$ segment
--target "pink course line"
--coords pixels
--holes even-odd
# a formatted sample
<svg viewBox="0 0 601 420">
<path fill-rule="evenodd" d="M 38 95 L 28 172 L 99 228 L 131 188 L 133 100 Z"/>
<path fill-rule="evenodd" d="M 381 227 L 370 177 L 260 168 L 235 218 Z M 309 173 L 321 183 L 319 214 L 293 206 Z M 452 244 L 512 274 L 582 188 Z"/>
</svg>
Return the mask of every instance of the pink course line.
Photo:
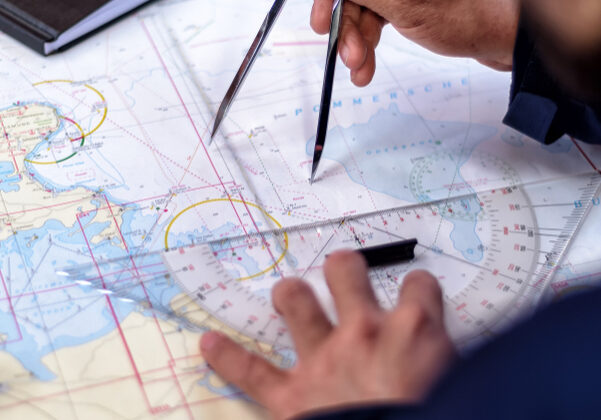
<svg viewBox="0 0 601 420">
<path fill-rule="evenodd" d="M 594 170 L 600 174 L 601 174 L 601 169 L 597 167 L 590 157 L 587 155 L 583 149 L 578 143 L 574 137 L 570 137 L 572 142 L 581 154 Z"/>
<path fill-rule="evenodd" d="M 176 94 L 179 99 L 186 114 L 195 132 L 209 162 L 227 197 L 239 221 L 241 227 L 246 235 L 249 235 L 242 220 L 230 196 L 216 167 L 211 158 L 206 146 L 190 113 L 183 98 L 180 93 L 153 39 L 144 22 L 142 20 L 140 23 L 166 74 Z M 237 193 L 244 206 L 257 232 L 260 233 L 260 231 L 241 192 Z M 282 274 L 278 266 L 277 261 L 263 238 L 267 250 L 274 262 L 276 269 Z"/>
<path fill-rule="evenodd" d="M 214 172 L 230 203 L 233 210 L 236 215 L 245 234 L 248 234 L 240 216 L 224 183 L 215 165 L 208 152 L 207 148 L 189 111 L 184 100 L 179 91 L 157 47 L 144 22 L 145 21 L 139 21 L 150 43 L 174 90 L 183 108 L 186 115 L 189 120 L 196 135 Z"/>
<path fill-rule="evenodd" d="M 118 318 L 110 297 L 107 294 L 105 297 L 112 317 L 114 321 L 123 345 L 126 355 L 130 362 L 131 366 L 149 412 L 152 413 L 152 407 L 149 399 L 144 387 L 140 372 L 138 368 Z M 76 215 L 77 221 L 85 241 L 86 246 L 102 282 L 103 288 L 106 288 L 104 279 L 98 264 L 92 250 L 78 214 Z"/>
<path fill-rule="evenodd" d="M 20 341 L 23 337 L 20 328 L 20 326 L 17 320 L 15 311 L 12 304 L 11 296 L 9 295 L 5 280 L 2 272 L 0 270 L 0 278 L 2 282 L 3 288 L 7 298 L 10 310 L 12 314 L 13 319 L 19 335 L 19 337 L 8 341 L 6 341 L 2 344 L 6 344 Z"/>
<path fill-rule="evenodd" d="M 174 367 L 175 361 L 174 361 L 172 352 L 166 340 L 165 335 L 154 312 L 152 316 L 164 346 L 169 356 L 170 361 L 169 361 L 168 366 L 171 372 L 172 379 L 174 382 L 190 418 L 194 418 L 178 378 L 175 372 Z M 116 219 L 111 205 L 105 194 L 104 198 L 123 244 L 131 262 L 143 291 L 146 299 L 151 308 L 154 308 L 150 298 L 144 283 L 140 278 L 140 274 L 131 253 Z"/>
<path fill-rule="evenodd" d="M 324 41 L 295 41 L 293 42 L 274 42 L 273 45 L 275 47 L 298 46 L 317 46 L 328 45 L 328 42 Z"/>
</svg>

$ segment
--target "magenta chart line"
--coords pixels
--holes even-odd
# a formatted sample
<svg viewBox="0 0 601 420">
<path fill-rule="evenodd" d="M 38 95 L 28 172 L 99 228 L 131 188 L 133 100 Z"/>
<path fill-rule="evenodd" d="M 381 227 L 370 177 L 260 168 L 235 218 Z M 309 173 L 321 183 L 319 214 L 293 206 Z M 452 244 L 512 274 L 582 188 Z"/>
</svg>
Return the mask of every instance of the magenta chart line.
<svg viewBox="0 0 601 420">
<path fill-rule="evenodd" d="M 185 256 L 164 266 L 159 264 L 161 253 L 137 256 L 136 267 L 142 275 L 137 275 L 130 259 L 124 258 L 102 261 L 104 273 L 116 273 L 117 277 L 103 285 L 83 266 L 64 270 L 62 274 L 82 285 L 139 305 L 141 310 L 150 310 L 146 297 L 139 288 L 141 282 L 148 285 L 147 290 L 161 290 L 162 286 L 177 284 L 187 293 L 178 297 L 178 302 L 152 306 L 167 318 L 194 330 L 205 328 L 186 312 L 175 310 L 195 301 L 189 308 L 198 314 L 198 306 L 221 321 L 256 339 L 274 343 L 287 342 L 283 328 L 269 302 L 255 293 L 250 282 L 236 281 L 231 269 L 235 259 L 227 256 L 244 248 L 262 254 L 261 246 L 267 241 L 274 250 L 284 242 L 289 245 L 285 251 L 296 265 L 283 261 L 280 269 L 287 275 L 303 275 L 309 282 L 316 283 L 325 254 L 341 247 L 374 246 L 391 240 L 405 239 L 412 229 L 420 239 L 422 251 L 414 261 L 408 264 L 372 271 L 372 280 L 383 305 L 392 305 L 403 274 L 411 268 L 436 269 L 437 264 L 464 274 L 466 279 L 460 288 L 441 275 L 440 280 L 456 290 L 447 294 L 446 303 L 460 324 L 456 331 L 456 341 L 468 340 L 476 335 L 491 334 L 496 325 L 516 319 L 522 313 L 532 309 L 569 248 L 570 243 L 592 207 L 599 192 L 601 177 L 594 172 L 567 180 L 572 184 L 565 187 L 562 182 L 539 182 L 493 190 L 425 204 L 414 205 L 320 223 L 298 226 L 288 229 L 261 232 L 261 236 L 250 237 L 246 235 L 170 250 L 166 255 L 167 260 L 180 254 Z M 449 210 L 456 210 L 470 200 L 480 203 L 485 216 L 478 222 L 488 230 L 489 240 L 484 246 L 485 256 L 480 262 L 471 261 L 438 243 L 436 232 Z M 558 229 L 552 231 L 539 224 L 540 214 L 555 214 Z M 245 310 L 233 309 L 237 301 L 248 303 L 237 305 Z M 272 274 L 267 273 L 259 281 L 268 281 Z M 262 325 L 270 325 L 270 329 L 258 328 Z M 271 257 L 264 257 L 267 264 Z"/>
</svg>

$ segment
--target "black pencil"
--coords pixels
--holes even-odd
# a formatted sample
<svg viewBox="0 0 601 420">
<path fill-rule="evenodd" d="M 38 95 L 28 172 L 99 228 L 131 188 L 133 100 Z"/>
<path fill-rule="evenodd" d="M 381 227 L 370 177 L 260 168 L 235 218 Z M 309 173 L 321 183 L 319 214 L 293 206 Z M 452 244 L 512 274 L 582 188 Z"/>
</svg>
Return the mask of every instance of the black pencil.
<svg viewBox="0 0 601 420">
<path fill-rule="evenodd" d="M 366 248 L 356 250 L 363 255 L 367 262 L 369 268 L 390 265 L 414 259 L 415 255 L 414 251 L 416 246 L 418 243 L 417 239 L 412 239 L 408 240 L 402 241 Z"/>
</svg>

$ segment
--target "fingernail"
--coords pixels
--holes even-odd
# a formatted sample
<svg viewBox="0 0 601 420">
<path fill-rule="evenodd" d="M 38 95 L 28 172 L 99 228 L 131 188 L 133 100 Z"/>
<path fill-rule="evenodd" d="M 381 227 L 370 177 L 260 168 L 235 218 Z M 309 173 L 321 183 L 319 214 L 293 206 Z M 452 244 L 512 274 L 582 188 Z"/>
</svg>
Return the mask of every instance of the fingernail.
<svg viewBox="0 0 601 420">
<path fill-rule="evenodd" d="M 201 337 L 201 341 L 200 346 L 202 351 L 209 351 L 213 348 L 214 348 L 217 343 L 221 338 L 220 334 L 216 332 L 212 331 L 206 333 Z"/>
<path fill-rule="evenodd" d="M 350 54 L 350 48 L 345 44 L 343 44 L 340 50 L 340 54 L 341 58 L 345 65 L 346 66 L 348 67 L 348 65 L 347 65 Z"/>
</svg>

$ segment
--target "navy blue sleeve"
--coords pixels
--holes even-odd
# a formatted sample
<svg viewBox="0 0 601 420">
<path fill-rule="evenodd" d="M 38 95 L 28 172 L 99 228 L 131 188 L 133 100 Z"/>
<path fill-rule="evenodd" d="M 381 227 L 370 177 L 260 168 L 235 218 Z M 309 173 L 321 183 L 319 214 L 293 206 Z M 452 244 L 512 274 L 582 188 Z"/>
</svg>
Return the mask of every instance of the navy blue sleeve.
<svg viewBox="0 0 601 420">
<path fill-rule="evenodd" d="M 423 405 L 414 407 L 392 406 L 364 407 L 316 415 L 311 420 L 426 420 L 442 419 L 481 420 L 528 420 L 545 419 L 550 420 L 601 419 L 601 291 L 595 291 L 557 303 L 488 345 L 467 359 L 458 363 L 442 381 Z"/>
<path fill-rule="evenodd" d="M 505 124 L 545 144 L 549 144 L 566 134 L 585 142 L 601 144 L 601 109 L 597 106 L 588 105 L 571 97 L 549 73 L 539 55 L 534 42 L 527 28 L 521 25 L 519 29 L 516 44 L 514 51 L 513 76 L 509 108 L 504 120 Z"/>
</svg>

